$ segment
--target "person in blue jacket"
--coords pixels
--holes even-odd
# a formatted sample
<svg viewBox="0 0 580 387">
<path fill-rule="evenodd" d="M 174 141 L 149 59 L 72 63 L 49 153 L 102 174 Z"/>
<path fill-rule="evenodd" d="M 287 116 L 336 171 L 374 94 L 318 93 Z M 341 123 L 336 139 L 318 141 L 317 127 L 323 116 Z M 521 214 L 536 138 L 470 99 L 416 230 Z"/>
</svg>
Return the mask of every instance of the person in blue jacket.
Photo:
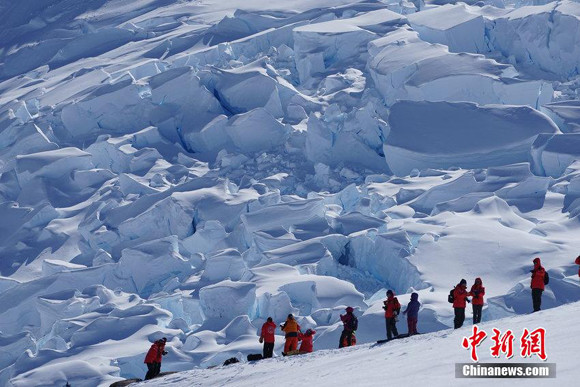
<svg viewBox="0 0 580 387">
<path fill-rule="evenodd" d="M 420 302 L 418 300 L 418 294 L 414 292 L 411 295 L 411 299 L 407 306 L 406 310 L 402 313 L 407 315 L 408 331 L 409 336 L 416 334 L 418 334 L 417 330 L 418 314 L 420 306 Z"/>
</svg>

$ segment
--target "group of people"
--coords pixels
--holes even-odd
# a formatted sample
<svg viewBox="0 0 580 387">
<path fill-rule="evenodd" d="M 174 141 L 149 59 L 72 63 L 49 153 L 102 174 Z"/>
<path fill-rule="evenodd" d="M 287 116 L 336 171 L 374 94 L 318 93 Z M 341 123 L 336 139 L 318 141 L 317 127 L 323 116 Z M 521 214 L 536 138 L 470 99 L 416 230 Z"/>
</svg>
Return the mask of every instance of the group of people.
<svg viewBox="0 0 580 387">
<path fill-rule="evenodd" d="M 464 324 L 466 303 L 471 303 L 473 308 L 473 325 L 481 322 L 482 311 L 484 303 L 485 290 L 482 279 L 478 277 L 467 292 L 467 281 L 463 278 L 451 291 L 447 300 L 454 305 L 454 329 L 460 328 Z M 292 314 L 289 314 L 285 322 L 279 326 L 285 335 L 285 342 L 283 355 L 309 353 L 313 351 L 313 338 L 316 333 L 314 329 L 308 329 L 303 333 L 300 326 Z M 532 303 L 534 312 L 541 310 L 542 293 L 549 281 L 549 275 L 541 263 L 540 257 L 536 257 L 533 261 L 534 267 L 530 270 L 531 276 Z M 396 324 L 401 310 L 401 306 L 393 290 L 387 290 L 387 298 L 383 303 L 387 340 L 390 340 L 399 336 Z M 339 348 L 355 345 L 357 340 L 355 334 L 358 327 L 358 320 L 354 313 L 354 309 L 348 306 L 345 315 L 341 314 L 340 318 L 343 324 L 343 329 L 339 341 Z M 162 357 L 168 353 L 165 351 L 166 337 L 154 342 L 148 352 L 145 359 L 148 369 L 146 380 L 157 376 L 160 372 Z M 263 358 L 272 358 L 274 349 L 276 326 L 272 318 L 268 317 L 266 321 L 262 326 L 259 342 L 263 344 Z M 413 292 L 406 309 L 401 313 L 407 317 L 408 335 L 413 335 L 417 334 L 418 313 L 421 305 L 418 299 L 418 294 Z M 575 259 L 575 264 L 580 265 L 580 255 Z M 580 267 L 578 274 L 580 278 Z"/>
<path fill-rule="evenodd" d="M 289 314 L 285 322 L 280 325 L 281 329 L 285 334 L 285 343 L 283 355 L 299 353 L 309 353 L 313 351 L 313 337 L 316 333 L 316 331 L 312 329 L 308 329 L 303 333 L 300 326 L 297 322 L 292 314 Z M 268 317 L 266 322 L 262 325 L 259 342 L 264 344 L 263 351 L 263 358 L 271 358 L 273 355 L 273 350 L 275 342 L 275 335 L 276 325 L 271 317 Z M 298 342 L 301 342 L 299 349 L 298 347 Z"/>
</svg>

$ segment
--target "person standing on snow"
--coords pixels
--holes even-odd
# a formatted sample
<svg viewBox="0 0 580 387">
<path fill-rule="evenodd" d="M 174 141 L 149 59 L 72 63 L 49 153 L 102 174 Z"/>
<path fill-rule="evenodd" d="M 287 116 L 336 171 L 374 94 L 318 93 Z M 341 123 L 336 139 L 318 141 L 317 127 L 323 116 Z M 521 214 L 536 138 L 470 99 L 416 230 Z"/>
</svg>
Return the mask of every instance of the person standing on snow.
<svg viewBox="0 0 580 387">
<path fill-rule="evenodd" d="M 300 327 L 295 320 L 293 315 L 289 314 L 287 319 L 285 323 L 281 324 L 281 330 L 285 332 L 285 343 L 284 350 L 283 354 L 296 350 L 298 345 L 298 334 L 300 331 Z"/>
<path fill-rule="evenodd" d="M 544 268 L 542 267 L 540 258 L 538 257 L 533 259 L 534 267 L 531 271 L 531 282 L 530 286 L 532 290 L 533 311 L 535 312 L 541 310 L 541 302 L 542 294 L 545 288 L 545 284 L 547 283 L 546 278 L 545 278 L 547 274 Z"/>
<path fill-rule="evenodd" d="M 313 337 L 315 333 L 316 335 L 316 331 L 311 329 L 308 329 L 303 335 L 300 331 L 298 335 L 299 340 L 301 340 L 301 344 L 299 350 L 300 353 L 311 353 L 313 350 Z"/>
<path fill-rule="evenodd" d="M 420 303 L 418 300 L 418 294 L 414 292 L 411 294 L 411 298 L 403 314 L 407 315 L 408 331 L 409 336 L 413 335 L 418 334 L 417 330 L 418 314 L 420 307 Z"/>
<path fill-rule="evenodd" d="M 344 315 L 340 314 L 340 318 L 343 323 L 343 330 L 341 334 L 339 344 L 339 348 L 353 345 L 353 333 L 357 330 L 358 326 L 358 320 L 354 313 L 354 309 L 350 306 L 346 308 L 346 314 Z"/>
<path fill-rule="evenodd" d="M 264 343 L 263 352 L 263 358 L 270 358 L 273 356 L 273 352 L 275 341 L 275 335 L 276 325 L 271 317 L 268 317 L 266 322 L 263 325 L 261 329 L 261 333 L 259 341 L 260 343 Z"/>
<path fill-rule="evenodd" d="M 454 320 L 454 329 L 461 328 L 465 319 L 465 314 L 466 302 L 470 302 L 467 297 L 471 295 L 466 289 L 467 282 L 465 279 L 461 279 L 460 283 L 456 285 L 456 286 L 453 292 L 453 296 Z"/>
<path fill-rule="evenodd" d="M 154 378 L 160 374 L 162 358 L 162 356 L 166 355 L 165 347 L 167 339 L 164 336 L 163 338 L 154 342 L 151 346 L 145 358 L 144 363 L 147 364 L 148 370 L 144 380 L 148 380 Z"/>
<path fill-rule="evenodd" d="M 470 291 L 470 295 L 472 295 L 473 319 L 473 325 L 477 324 L 481 322 L 482 309 L 484 304 L 485 287 L 483 287 L 481 278 L 477 277 L 475 280 L 474 286 L 473 284 Z"/>
<path fill-rule="evenodd" d="M 387 339 L 390 340 L 394 337 L 396 338 L 398 336 L 398 332 L 396 327 L 397 317 L 400 311 L 401 306 L 392 290 L 388 290 L 386 294 L 387 295 L 387 299 L 384 303 L 383 309 L 385 310 L 386 329 L 387 335 Z"/>
<path fill-rule="evenodd" d="M 576 258 L 575 263 L 575 264 L 580 265 L 580 255 Z M 578 276 L 580 277 L 580 268 L 579 266 Z"/>
</svg>

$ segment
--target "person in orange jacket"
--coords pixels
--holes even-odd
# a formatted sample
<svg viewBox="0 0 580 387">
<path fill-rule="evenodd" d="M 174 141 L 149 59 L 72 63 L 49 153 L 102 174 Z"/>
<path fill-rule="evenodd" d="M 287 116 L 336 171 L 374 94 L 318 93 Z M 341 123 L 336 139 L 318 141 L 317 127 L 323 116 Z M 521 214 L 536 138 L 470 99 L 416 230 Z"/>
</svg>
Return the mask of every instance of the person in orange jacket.
<svg viewBox="0 0 580 387">
<path fill-rule="evenodd" d="M 575 263 L 575 264 L 580 265 L 580 255 L 576 258 Z M 580 277 L 580 268 L 579 266 L 578 276 Z"/>
<path fill-rule="evenodd" d="M 303 335 L 300 331 L 298 335 L 299 340 L 301 340 L 301 344 L 299 350 L 300 353 L 311 353 L 313 350 L 313 337 L 315 333 L 316 335 L 316 331 L 311 329 L 308 329 Z"/>
<path fill-rule="evenodd" d="M 383 308 L 385 311 L 386 328 L 387 336 L 387 340 L 390 340 L 394 337 L 398 337 L 398 332 L 396 326 L 397 317 L 400 311 L 401 306 L 393 291 L 389 289 L 386 294 L 388 299 L 383 302 L 384 304 Z"/>
<path fill-rule="evenodd" d="M 270 358 L 273 356 L 273 352 L 275 341 L 275 335 L 276 325 L 271 317 L 268 317 L 266 322 L 263 325 L 261 329 L 261 333 L 259 341 L 260 343 L 264 343 L 263 352 L 263 358 Z"/>
<path fill-rule="evenodd" d="M 466 302 L 470 302 L 468 298 L 471 294 L 466 290 L 467 282 L 465 279 L 461 279 L 460 283 L 456 285 L 456 286 L 453 292 L 453 296 L 454 320 L 454 329 L 461 328 L 465 319 L 465 314 Z"/>
<path fill-rule="evenodd" d="M 485 287 L 483 286 L 481 278 L 475 278 L 475 283 L 473 284 L 469 293 L 472 297 L 473 317 L 473 325 L 477 324 L 481 322 L 482 309 L 484 304 Z"/>
<path fill-rule="evenodd" d="M 283 354 L 296 350 L 298 345 L 298 334 L 300 331 L 300 327 L 294 318 L 293 314 L 289 314 L 287 319 L 285 323 L 281 324 L 281 330 L 285 332 L 285 343 L 284 350 Z"/>
<path fill-rule="evenodd" d="M 144 362 L 147 365 L 148 371 L 145 377 L 145 381 L 151 379 L 159 375 L 161 367 L 162 356 L 166 355 L 168 353 L 164 351 L 167 339 L 164 336 L 163 338 L 154 342 L 147 353 Z"/>
<path fill-rule="evenodd" d="M 532 296 L 533 306 L 534 312 L 541 310 L 541 302 L 542 294 L 545 288 L 544 278 L 546 274 L 546 270 L 542 267 L 540 258 L 537 257 L 533 259 L 534 267 L 531 271 L 531 282 L 530 286 L 532 290 Z"/>
</svg>

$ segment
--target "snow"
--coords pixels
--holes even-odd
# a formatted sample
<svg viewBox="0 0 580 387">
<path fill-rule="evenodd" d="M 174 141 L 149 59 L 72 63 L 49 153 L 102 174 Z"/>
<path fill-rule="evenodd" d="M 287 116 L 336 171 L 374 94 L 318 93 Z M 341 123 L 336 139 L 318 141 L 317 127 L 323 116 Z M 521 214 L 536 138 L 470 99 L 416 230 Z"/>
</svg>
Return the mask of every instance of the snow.
<svg viewBox="0 0 580 387">
<path fill-rule="evenodd" d="M 286 376 L 289 363 L 306 367 L 305 381 L 323 377 L 319 370 L 326 367 L 334 378 L 379 385 L 378 362 L 386 357 L 413 378 L 432 373 L 434 385 L 450 385 L 449 360 L 464 359 L 457 334 L 446 331 L 452 324 L 452 310 L 446 302 L 447 291 L 462 278 L 482 277 L 489 293 L 482 317 L 486 324 L 512 324 L 554 316 L 549 329 L 577 314 L 578 289 L 577 268 L 572 263 L 579 250 L 580 188 L 578 2 L 485 2 L 470 5 L 445 1 L 273 0 L 163 0 L 66 2 L 53 0 L 0 5 L 4 26 L 0 31 L 0 351 L 0 386 L 48 385 L 107 386 L 117 380 L 145 376 L 144 354 L 153 340 L 168 337 L 164 371 L 195 371 L 193 383 L 185 373 L 169 377 L 177 384 L 223 384 L 239 369 L 248 379 L 236 378 L 235 383 L 260 384 L 266 371 Z M 242 368 L 201 370 L 261 350 L 256 334 L 268 316 L 279 323 L 292 312 L 302 327 L 317 329 L 312 365 L 297 359 L 273 360 Z M 364 347 L 384 335 L 383 298 L 387 289 L 393 289 L 404 304 L 411 292 L 419 292 L 421 304 L 419 331 L 433 334 L 409 339 L 415 364 L 408 363 L 399 342 L 385 350 Z M 534 256 L 541 257 L 552 278 L 543 297 L 548 313 L 524 317 L 530 310 L 529 271 Z M 341 328 L 339 316 L 349 304 L 360 318 L 359 348 L 335 351 Z M 558 363 L 560 384 L 572 384 L 572 367 L 565 356 L 551 348 Z M 275 353 L 281 352 L 282 336 L 278 330 Z M 360 360 L 343 368 L 345 358 Z"/>
</svg>

